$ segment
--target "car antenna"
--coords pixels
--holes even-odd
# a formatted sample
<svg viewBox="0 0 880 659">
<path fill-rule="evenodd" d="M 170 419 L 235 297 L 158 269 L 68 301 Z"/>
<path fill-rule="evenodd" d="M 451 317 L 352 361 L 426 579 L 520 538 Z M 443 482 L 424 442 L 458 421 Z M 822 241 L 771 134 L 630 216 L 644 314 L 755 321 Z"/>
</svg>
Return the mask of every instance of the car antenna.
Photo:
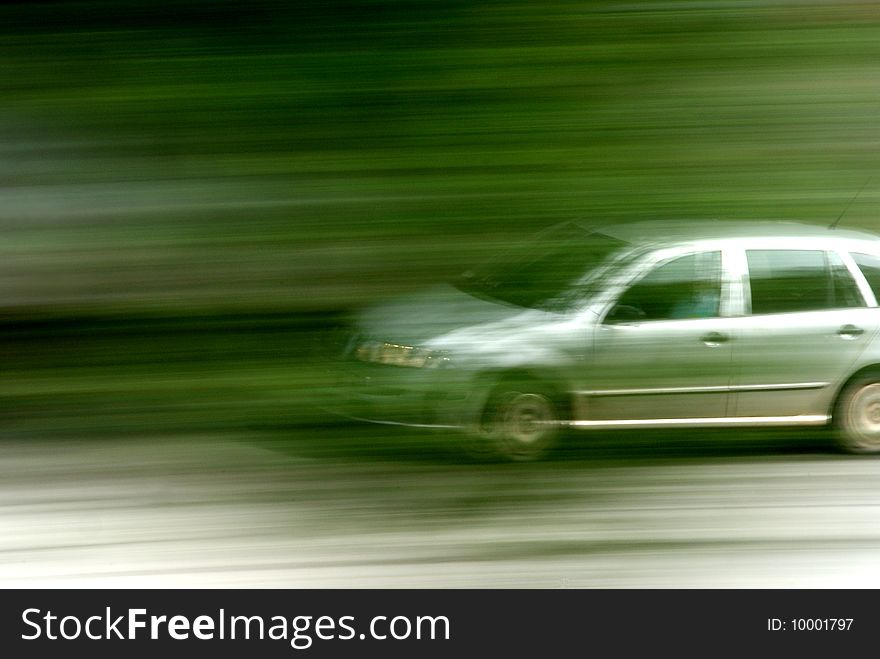
<svg viewBox="0 0 880 659">
<path fill-rule="evenodd" d="M 829 225 L 829 229 L 835 229 L 837 225 L 842 218 L 871 181 L 874 177 L 873 176 L 868 178 L 862 186 L 845 207 L 835 220 Z"/>
</svg>

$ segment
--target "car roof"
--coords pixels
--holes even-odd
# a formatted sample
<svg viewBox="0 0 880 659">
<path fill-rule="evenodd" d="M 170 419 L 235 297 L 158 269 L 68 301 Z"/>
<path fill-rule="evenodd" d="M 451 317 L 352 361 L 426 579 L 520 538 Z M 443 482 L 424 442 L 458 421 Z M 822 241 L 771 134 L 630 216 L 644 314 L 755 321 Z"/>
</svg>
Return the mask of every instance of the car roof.
<svg viewBox="0 0 880 659">
<path fill-rule="evenodd" d="M 643 245 L 672 244 L 696 241 L 753 238 L 815 238 L 839 241 L 880 241 L 880 236 L 863 231 L 844 229 L 787 221 L 731 221 L 711 219 L 707 220 L 656 220 L 594 226 L 595 231 L 634 245 Z"/>
</svg>

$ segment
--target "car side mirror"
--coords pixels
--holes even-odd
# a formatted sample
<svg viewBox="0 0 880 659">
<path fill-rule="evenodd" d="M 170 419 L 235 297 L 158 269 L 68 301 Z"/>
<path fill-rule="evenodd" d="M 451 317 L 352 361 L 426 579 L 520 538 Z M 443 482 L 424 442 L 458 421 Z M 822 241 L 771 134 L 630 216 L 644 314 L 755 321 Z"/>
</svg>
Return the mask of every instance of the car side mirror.
<svg viewBox="0 0 880 659">
<path fill-rule="evenodd" d="M 642 310 L 634 306 L 623 304 L 617 304 L 611 309 L 604 322 L 607 324 L 618 324 L 636 322 L 642 320 L 646 317 L 646 313 Z"/>
</svg>

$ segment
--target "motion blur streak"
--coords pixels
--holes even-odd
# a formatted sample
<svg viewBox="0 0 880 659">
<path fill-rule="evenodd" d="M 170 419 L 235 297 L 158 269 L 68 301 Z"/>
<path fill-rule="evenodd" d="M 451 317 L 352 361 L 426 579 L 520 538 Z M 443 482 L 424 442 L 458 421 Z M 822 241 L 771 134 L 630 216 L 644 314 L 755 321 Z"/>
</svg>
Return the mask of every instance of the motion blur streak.
<svg viewBox="0 0 880 659">
<path fill-rule="evenodd" d="M 131 2 L 18 2 L 0 6 L 0 365 L 1 584 L 5 585 L 414 586 L 879 585 L 877 463 L 790 450 L 784 437 L 749 434 L 745 443 L 698 432 L 681 448 L 678 433 L 631 439 L 631 448 L 575 449 L 541 466 L 461 464 L 443 438 L 329 422 L 315 405 L 334 386 L 316 349 L 355 307 L 450 278 L 513 239 L 575 216 L 604 224 L 646 218 L 796 219 L 827 225 L 878 168 L 880 17 L 875 3 L 759 1 L 651 2 L 406 2 L 137 1 Z M 840 225 L 877 231 L 877 182 L 867 185 Z"/>
</svg>

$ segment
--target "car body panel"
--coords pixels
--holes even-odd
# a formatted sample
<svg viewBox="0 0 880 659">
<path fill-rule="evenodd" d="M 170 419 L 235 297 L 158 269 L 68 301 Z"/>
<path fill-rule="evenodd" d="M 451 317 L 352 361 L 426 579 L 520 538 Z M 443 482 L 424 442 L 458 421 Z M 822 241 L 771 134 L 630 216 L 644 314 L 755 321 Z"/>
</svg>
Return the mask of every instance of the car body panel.
<svg viewBox="0 0 880 659">
<path fill-rule="evenodd" d="M 663 321 L 639 324 L 601 325 L 595 329 L 595 348 L 584 375 L 584 388 L 577 391 L 579 417 L 593 419 L 639 419 L 673 417 L 721 417 L 727 415 L 731 369 L 732 345 L 729 341 L 714 343 L 712 337 L 730 335 L 730 318 L 707 318 Z"/>
<path fill-rule="evenodd" d="M 734 318 L 735 362 L 733 416 L 791 415 L 824 413 L 828 411 L 836 391 L 849 374 L 855 372 L 855 367 L 866 348 L 875 338 L 878 326 L 878 309 L 862 308 Z M 861 335 L 851 336 L 844 333 L 847 326 L 864 331 Z"/>
</svg>

